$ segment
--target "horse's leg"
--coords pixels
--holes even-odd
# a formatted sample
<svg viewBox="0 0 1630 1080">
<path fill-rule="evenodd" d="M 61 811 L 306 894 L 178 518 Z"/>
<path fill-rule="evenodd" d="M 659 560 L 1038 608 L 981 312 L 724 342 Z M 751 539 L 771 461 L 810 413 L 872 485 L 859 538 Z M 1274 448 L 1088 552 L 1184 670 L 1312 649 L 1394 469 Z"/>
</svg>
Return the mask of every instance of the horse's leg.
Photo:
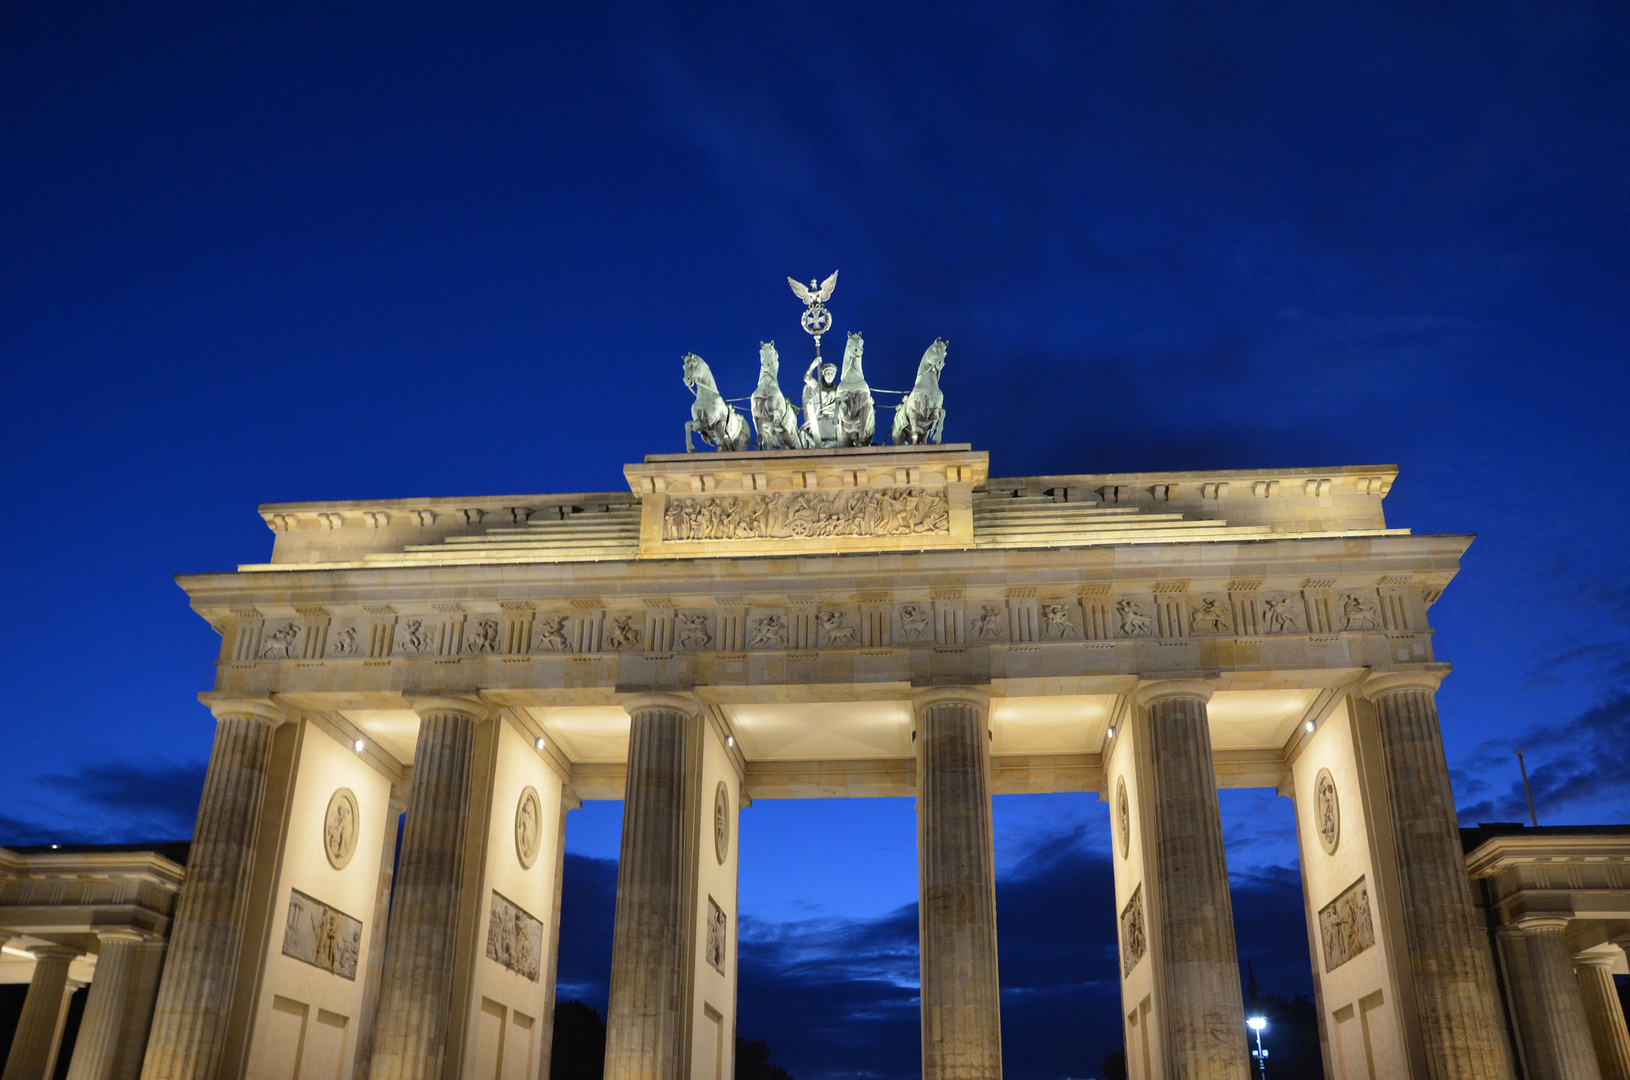
<svg viewBox="0 0 1630 1080">
<path fill-rule="evenodd" d="M 943 430 L 946 414 L 946 410 L 942 405 L 939 411 L 931 431 L 929 441 L 935 444 L 940 444 L 942 440 Z"/>
<path fill-rule="evenodd" d="M 695 420 L 685 423 L 685 446 L 686 452 L 694 452 L 694 447 L 692 439 L 692 433 L 697 429 Z"/>
</svg>

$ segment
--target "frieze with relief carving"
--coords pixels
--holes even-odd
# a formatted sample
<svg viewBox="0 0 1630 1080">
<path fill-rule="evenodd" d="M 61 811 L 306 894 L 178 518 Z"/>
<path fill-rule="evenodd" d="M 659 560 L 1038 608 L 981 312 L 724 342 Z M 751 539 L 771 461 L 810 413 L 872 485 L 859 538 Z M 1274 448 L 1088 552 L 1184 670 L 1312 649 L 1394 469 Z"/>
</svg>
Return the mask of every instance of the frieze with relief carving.
<svg viewBox="0 0 1630 1080">
<path fill-rule="evenodd" d="M 1365 879 L 1361 876 L 1356 882 L 1318 912 L 1326 972 L 1332 972 L 1374 944 L 1374 930 L 1369 898 Z"/>
<path fill-rule="evenodd" d="M 730 495 L 696 498 L 669 498 L 664 511 L 663 536 L 664 541 L 714 541 L 843 537 L 887 537 L 950 532 L 949 502 L 945 492 L 911 487 L 899 488 L 780 492 L 762 495 Z"/>
</svg>

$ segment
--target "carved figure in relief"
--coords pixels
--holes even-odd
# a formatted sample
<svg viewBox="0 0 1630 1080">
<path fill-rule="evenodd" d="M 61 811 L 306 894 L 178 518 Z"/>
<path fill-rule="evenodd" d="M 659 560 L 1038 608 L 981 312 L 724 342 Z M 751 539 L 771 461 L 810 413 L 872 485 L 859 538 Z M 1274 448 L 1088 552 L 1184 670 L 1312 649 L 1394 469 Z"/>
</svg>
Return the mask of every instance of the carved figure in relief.
<svg viewBox="0 0 1630 1080">
<path fill-rule="evenodd" d="M 682 613 L 676 617 L 677 642 L 680 647 L 686 649 L 704 649 L 711 643 L 711 636 L 707 626 L 706 616 L 701 614 Z"/>
<path fill-rule="evenodd" d="M 331 802 L 324 830 L 325 848 L 331 862 L 342 865 L 354 849 L 356 834 L 355 808 L 353 800 L 337 796 Z"/>
<path fill-rule="evenodd" d="M 638 648 L 642 642 L 643 630 L 633 625 L 633 616 L 620 616 L 613 619 L 612 629 L 606 636 L 606 642 L 611 649 L 621 651 Z"/>
<path fill-rule="evenodd" d="M 484 619 L 477 622 L 473 630 L 466 638 L 466 648 L 473 653 L 495 653 L 499 648 L 499 623 L 493 619 Z"/>
<path fill-rule="evenodd" d="M 332 654 L 346 656 L 357 655 L 361 652 L 357 637 L 357 631 L 355 627 L 345 627 L 336 634 L 332 640 L 331 649 Z"/>
<path fill-rule="evenodd" d="M 1002 610 L 999 606 L 983 605 L 980 614 L 970 622 L 970 631 L 973 638 L 981 640 L 998 640 L 1002 635 L 1004 622 Z"/>
<path fill-rule="evenodd" d="M 1040 605 L 1040 612 L 1042 619 L 1042 637 L 1049 639 L 1064 639 L 1076 636 L 1077 631 L 1071 620 L 1068 605 L 1060 603 Z"/>
<path fill-rule="evenodd" d="M 826 645 L 859 644 L 860 626 L 846 626 L 846 613 L 840 610 L 828 610 L 821 613 L 818 619 L 824 641 Z"/>
<path fill-rule="evenodd" d="M 709 895 L 709 913 L 705 954 L 708 964 L 722 975 L 725 971 L 727 924 L 727 916 L 714 899 Z"/>
<path fill-rule="evenodd" d="M 564 615 L 544 617 L 538 621 L 539 629 L 538 647 L 545 651 L 563 652 L 570 651 L 570 644 L 564 629 L 568 616 Z"/>
<path fill-rule="evenodd" d="M 1205 598 L 1200 601 L 1198 606 L 1190 610 L 1190 633 L 1223 633 L 1229 630 L 1231 622 L 1231 612 L 1216 598 Z"/>
<path fill-rule="evenodd" d="M 778 381 L 778 354 L 773 341 L 761 344 L 760 355 L 761 371 L 758 385 L 751 397 L 751 407 L 759 448 L 763 450 L 796 449 L 805 446 L 805 437 L 801 433 L 794 410 L 780 389 Z"/>
<path fill-rule="evenodd" d="M 928 632 L 932 622 L 931 612 L 920 604 L 907 604 L 900 608 L 899 614 L 902 636 L 909 640 L 921 640 Z"/>
<path fill-rule="evenodd" d="M 788 623 L 782 615 L 770 614 L 753 621 L 748 641 L 749 648 L 786 647 L 788 640 Z"/>
<path fill-rule="evenodd" d="M 739 412 L 722 398 L 707 363 L 694 354 L 687 354 L 683 359 L 683 381 L 695 396 L 692 408 L 692 420 L 685 426 L 686 452 L 694 452 L 693 433 L 722 451 L 739 451 L 748 449 L 750 442 L 748 424 Z"/>
<path fill-rule="evenodd" d="M 1319 917 L 1326 971 L 1333 971 L 1355 957 L 1374 944 L 1374 928 L 1365 879 L 1361 878 L 1320 911 Z"/>
<path fill-rule="evenodd" d="M 436 636 L 433 629 L 425 627 L 420 619 L 411 619 L 404 625 L 402 639 L 404 652 L 414 654 L 423 654 L 433 650 Z"/>
<path fill-rule="evenodd" d="M 1271 595 L 1263 599 L 1263 626 L 1267 633 L 1280 633 L 1293 632 L 1299 629 L 1299 623 L 1290 597 L 1282 595 Z"/>
<path fill-rule="evenodd" d="M 1338 843 L 1340 826 L 1338 793 L 1333 777 L 1328 769 L 1321 769 L 1315 780 L 1315 820 L 1322 847 L 1327 854 L 1334 854 Z"/>
<path fill-rule="evenodd" d="M 1140 603 L 1129 598 L 1116 601 L 1115 608 L 1121 634 L 1127 636 L 1145 636 L 1154 632 L 1153 620 Z"/>
<path fill-rule="evenodd" d="M 842 376 L 837 388 L 839 432 L 839 447 L 869 446 L 874 444 L 875 415 L 872 397 L 862 371 L 863 340 L 859 332 L 849 334 L 844 354 Z"/>
<path fill-rule="evenodd" d="M 944 400 L 939 384 L 948 344 L 937 338 L 922 357 L 913 390 L 897 406 L 891 433 L 892 442 L 897 445 L 931 443 L 940 443 L 945 417 Z"/>
<path fill-rule="evenodd" d="M 1147 945 L 1143 904 L 1140 885 L 1134 889 L 1120 917 L 1123 978 L 1130 973 L 1145 954 Z"/>
<path fill-rule="evenodd" d="M 493 890 L 486 947 L 486 957 L 532 982 L 538 982 L 541 972 L 542 940 L 542 922 L 501 894 Z"/>
<path fill-rule="evenodd" d="M 1353 630 L 1373 630 L 1380 629 L 1380 619 L 1377 607 L 1361 595 L 1353 593 L 1343 595 L 1342 601 L 1343 621 L 1344 629 Z"/>
<path fill-rule="evenodd" d="M 289 622 L 277 630 L 266 635 L 263 639 L 260 655 L 262 659 L 283 658 L 292 658 L 294 654 L 294 647 L 299 635 L 299 625 Z"/>
<path fill-rule="evenodd" d="M 769 495 L 668 498 L 664 511 L 663 536 L 666 541 L 705 541 L 765 539 L 808 539 L 837 536 L 896 536 L 950 531 L 947 495 L 918 488 L 885 488 L 835 491 L 799 491 Z"/>
</svg>

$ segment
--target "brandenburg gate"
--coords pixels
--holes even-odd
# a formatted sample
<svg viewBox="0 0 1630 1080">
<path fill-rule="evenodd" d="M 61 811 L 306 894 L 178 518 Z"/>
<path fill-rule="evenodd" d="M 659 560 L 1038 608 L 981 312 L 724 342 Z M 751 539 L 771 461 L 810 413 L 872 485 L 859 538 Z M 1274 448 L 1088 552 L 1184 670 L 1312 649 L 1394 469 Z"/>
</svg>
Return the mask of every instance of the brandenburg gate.
<svg viewBox="0 0 1630 1080">
<path fill-rule="evenodd" d="M 146 1049 L 144 1077 L 534 1078 L 548 1075 L 565 821 L 582 799 L 624 799 L 608 1023 L 606 1080 L 725 1080 L 732 1075 L 737 991 L 737 816 L 758 799 L 893 796 L 917 799 L 923 1075 L 933 1080 L 1000 1077 L 1001 1059 L 991 801 L 993 793 L 1092 792 L 1110 805 L 1122 988 L 1120 1015 L 1080 1019 L 1123 1028 L 1131 1076 L 1245 1079 L 1249 1065 L 1217 788 L 1272 786 L 1295 801 L 1308 935 L 1328 1062 L 1368 1061 L 1371 1076 L 1476 1080 L 1513 1075 L 1488 944 L 1466 875 L 1433 697 L 1448 668 L 1435 656 L 1429 610 L 1457 571 L 1468 536 L 1415 536 L 1383 519 L 1394 467 L 990 478 L 987 455 L 964 444 L 664 454 L 625 467 L 627 492 L 268 505 L 260 510 L 275 538 L 269 562 L 179 579 L 195 610 L 220 633 L 213 752 Z"/>
</svg>

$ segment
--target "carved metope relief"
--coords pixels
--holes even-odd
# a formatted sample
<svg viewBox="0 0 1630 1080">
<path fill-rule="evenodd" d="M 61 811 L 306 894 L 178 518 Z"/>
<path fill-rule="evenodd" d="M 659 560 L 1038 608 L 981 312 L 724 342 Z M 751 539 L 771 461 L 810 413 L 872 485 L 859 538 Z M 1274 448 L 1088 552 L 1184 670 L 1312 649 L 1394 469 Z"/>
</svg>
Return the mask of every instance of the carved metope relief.
<svg viewBox="0 0 1630 1080">
<path fill-rule="evenodd" d="M 1321 844 L 1326 854 L 1333 854 L 1336 850 L 1340 836 L 1340 813 L 1336 785 L 1328 768 L 1320 770 L 1315 780 L 1314 805 L 1315 823 Z"/>
<path fill-rule="evenodd" d="M 567 615 L 551 615 L 537 619 L 538 634 L 537 647 L 540 651 L 555 652 L 571 652 L 571 644 L 566 632 Z"/>
<path fill-rule="evenodd" d="M 928 606 L 923 604 L 905 604 L 899 608 L 899 620 L 902 639 L 910 641 L 925 640 L 931 636 L 933 619 L 932 612 Z"/>
<path fill-rule="evenodd" d="M 708 896 L 709 914 L 707 929 L 706 957 L 708 964 L 721 974 L 725 973 L 727 926 L 727 916 L 714 899 Z"/>
<path fill-rule="evenodd" d="M 539 981 L 541 968 L 542 922 L 498 892 L 493 890 L 486 949 L 486 957 L 532 982 Z"/>
<path fill-rule="evenodd" d="M 1005 635 L 1006 627 L 1006 619 L 1002 609 L 993 605 L 982 605 L 980 613 L 972 619 L 969 625 L 969 633 L 974 640 L 987 641 L 998 640 Z"/>
<path fill-rule="evenodd" d="M 1149 605 L 1140 601 L 1124 598 L 1116 601 L 1114 606 L 1119 634 L 1127 637 L 1150 636 L 1154 630 L 1154 619 Z"/>
<path fill-rule="evenodd" d="M 748 648 L 785 648 L 788 643 L 788 623 L 785 616 L 778 614 L 769 614 L 752 620 L 748 638 Z"/>
<path fill-rule="evenodd" d="M 617 616 L 612 619 L 611 627 L 606 634 L 606 644 L 612 651 L 626 651 L 640 649 L 643 639 L 643 628 L 634 625 L 635 616 Z"/>
<path fill-rule="evenodd" d="M 515 818 L 515 843 L 517 856 L 522 869 L 530 869 L 536 860 L 540 846 L 542 819 L 540 798 L 535 788 L 529 785 L 525 787 L 519 798 Z"/>
<path fill-rule="evenodd" d="M 496 619 L 483 618 L 474 621 L 466 635 L 465 648 L 469 653 L 496 653 L 499 648 L 499 638 L 500 624 Z"/>
<path fill-rule="evenodd" d="M 876 490 L 804 491 L 758 495 L 668 499 L 664 513 L 663 538 L 668 541 L 713 541 L 839 537 L 877 537 L 949 532 L 949 506 L 946 494 L 917 488 L 893 488 Z"/>
<path fill-rule="evenodd" d="M 730 799 L 727 785 L 721 780 L 716 789 L 714 811 L 714 837 L 717 862 L 722 865 L 726 860 L 729 851 L 730 837 Z"/>
<path fill-rule="evenodd" d="M 1374 944 L 1374 931 L 1365 879 L 1361 876 L 1357 881 L 1318 912 L 1326 972 L 1333 971 Z"/>
<path fill-rule="evenodd" d="M 344 869 L 351 860 L 358 842 L 360 819 L 356 798 L 350 789 L 342 787 L 333 793 L 326 809 L 323 828 L 323 843 L 328 860 L 335 869 Z"/>
<path fill-rule="evenodd" d="M 1121 856 L 1124 860 L 1129 854 L 1130 832 L 1130 807 L 1124 777 L 1120 777 L 1117 782 L 1116 807 L 1116 832 Z"/>
<path fill-rule="evenodd" d="M 709 629 L 707 616 L 699 613 L 681 613 L 676 617 L 675 626 L 678 647 L 683 649 L 692 650 L 706 649 L 712 642 L 712 636 Z"/>
<path fill-rule="evenodd" d="M 349 980 L 355 981 L 362 923 L 358 919 L 337 910 L 297 890 L 291 890 L 282 954 Z"/>
<path fill-rule="evenodd" d="M 1070 614 L 1070 605 L 1063 603 L 1045 603 L 1040 605 L 1041 627 L 1041 638 L 1046 639 L 1072 639 L 1080 636 Z"/>
<path fill-rule="evenodd" d="M 1127 977 L 1144 955 L 1147 947 L 1143 904 L 1140 885 L 1136 887 L 1120 915 L 1122 970 L 1123 979 Z"/>
<path fill-rule="evenodd" d="M 297 657 L 295 646 L 300 634 L 300 625 L 291 622 L 264 634 L 261 642 L 260 659 L 287 659 Z"/>
</svg>

